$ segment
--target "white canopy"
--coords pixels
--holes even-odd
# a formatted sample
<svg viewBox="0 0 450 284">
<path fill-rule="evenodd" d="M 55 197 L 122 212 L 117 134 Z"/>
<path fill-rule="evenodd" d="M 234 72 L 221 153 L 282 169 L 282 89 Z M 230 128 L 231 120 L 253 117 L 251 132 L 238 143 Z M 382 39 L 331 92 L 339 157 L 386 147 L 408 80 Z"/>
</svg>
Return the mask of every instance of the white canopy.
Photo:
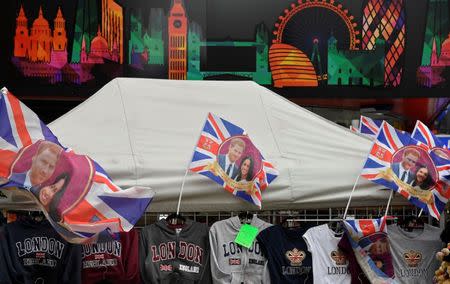
<svg viewBox="0 0 450 284">
<path fill-rule="evenodd" d="M 138 185 L 151 187 L 157 192 L 149 210 L 156 212 L 170 212 L 175 210 L 183 178 L 208 112 L 211 112 L 244 128 L 267 160 L 273 163 L 281 174 L 263 193 L 263 210 L 321 208 L 345 206 L 356 178 L 361 170 L 371 145 L 370 140 L 304 109 L 252 81 L 183 81 L 125 78 L 116 78 L 87 100 L 49 125 L 62 144 L 73 149 L 78 153 L 87 154 L 101 164 L 116 183 L 123 188 Z M 193 173 L 187 174 L 180 211 L 214 211 L 251 210 L 256 208 L 235 197 L 206 177 Z M 356 206 L 386 205 L 390 193 L 361 178 L 351 205 Z"/>
</svg>

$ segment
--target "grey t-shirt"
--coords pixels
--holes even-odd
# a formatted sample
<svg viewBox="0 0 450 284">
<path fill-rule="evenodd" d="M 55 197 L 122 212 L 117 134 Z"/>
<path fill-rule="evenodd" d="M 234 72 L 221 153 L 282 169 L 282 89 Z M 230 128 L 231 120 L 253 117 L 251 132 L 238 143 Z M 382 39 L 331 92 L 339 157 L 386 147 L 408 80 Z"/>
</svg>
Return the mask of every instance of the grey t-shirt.
<svg viewBox="0 0 450 284">
<path fill-rule="evenodd" d="M 427 224 L 424 225 L 424 229 L 411 232 L 404 231 L 395 224 L 387 226 L 388 236 L 391 247 L 396 279 L 398 283 L 412 284 L 433 283 L 433 278 L 435 270 L 439 267 L 439 263 L 435 257 L 436 252 L 440 250 L 443 244 L 440 239 L 440 229 Z"/>
</svg>

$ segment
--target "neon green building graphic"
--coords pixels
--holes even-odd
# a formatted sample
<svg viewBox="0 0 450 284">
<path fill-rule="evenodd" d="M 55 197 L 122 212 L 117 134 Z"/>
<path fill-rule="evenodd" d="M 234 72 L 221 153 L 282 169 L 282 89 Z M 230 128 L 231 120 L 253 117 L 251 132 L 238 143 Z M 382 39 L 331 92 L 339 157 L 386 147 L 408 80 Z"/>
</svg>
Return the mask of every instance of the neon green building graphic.
<svg viewBox="0 0 450 284">
<path fill-rule="evenodd" d="M 354 85 L 375 87 L 384 85 L 384 59 L 385 41 L 377 38 L 374 50 L 337 50 L 337 40 L 335 37 L 331 36 L 328 41 L 328 61 L 327 65 L 328 75 L 328 85 Z"/>
<path fill-rule="evenodd" d="M 140 62 L 144 64 L 157 65 L 164 65 L 164 42 L 162 37 L 163 31 L 163 23 L 164 16 L 162 8 L 153 8 L 150 12 L 148 24 L 148 28 L 143 32 L 142 17 L 140 11 L 136 14 L 131 13 L 130 20 L 130 27 L 129 54 L 129 62 L 134 65 L 139 58 L 148 58 L 146 62 Z M 149 30 L 151 34 L 147 34 Z"/>
<path fill-rule="evenodd" d="M 441 51 L 441 46 L 442 42 L 446 39 L 449 32 L 448 0 L 429 0 L 428 5 L 427 18 L 422 55 L 421 65 L 426 66 L 430 65 L 430 63 L 433 45 L 433 41 L 436 40 L 436 51 L 439 58 Z"/>
<path fill-rule="evenodd" d="M 98 26 L 100 23 L 98 16 L 99 11 L 98 10 L 97 1 L 83 0 L 79 0 L 77 5 L 74 32 L 72 49 L 71 60 L 72 63 L 79 63 L 80 59 L 83 37 L 84 36 L 86 46 L 86 50 L 90 50 L 90 46 L 91 40 L 97 35 Z"/>
<path fill-rule="evenodd" d="M 197 23 L 193 22 L 189 28 L 188 39 L 188 67 L 187 80 L 201 80 L 207 77 L 225 74 L 235 75 L 250 78 L 260 84 L 271 84 L 271 73 L 268 69 L 268 51 L 269 33 L 267 28 L 263 23 L 259 24 L 256 28 L 255 42 L 235 41 L 204 41 L 201 28 Z M 247 47 L 255 47 L 256 53 L 256 64 L 255 72 L 235 71 L 231 72 L 217 71 L 200 71 L 200 51 L 202 46 L 224 46 Z"/>
</svg>

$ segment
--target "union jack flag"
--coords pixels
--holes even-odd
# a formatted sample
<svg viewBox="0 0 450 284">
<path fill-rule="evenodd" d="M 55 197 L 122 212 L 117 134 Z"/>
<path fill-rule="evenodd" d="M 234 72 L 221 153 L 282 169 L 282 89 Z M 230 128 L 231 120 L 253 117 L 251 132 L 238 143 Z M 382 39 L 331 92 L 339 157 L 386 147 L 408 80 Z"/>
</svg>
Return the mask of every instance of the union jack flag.
<svg viewBox="0 0 450 284">
<path fill-rule="evenodd" d="M 359 132 L 363 134 L 365 134 L 374 138 L 377 135 L 383 121 L 381 120 L 374 120 L 368 117 L 360 115 L 360 121 Z"/>
<path fill-rule="evenodd" d="M 87 156 L 75 154 L 72 149 L 63 147 L 45 124 L 34 113 L 3 87 L 1 91 L 0 105 L 0 190 L 19 190 L 26 191 L 40 207 L 56 230 L 67 240 L 74 243 L 83 243 L 96 241 L 106 235 L 113 237 L 119 232 L 131 230 L 134 225 L 142 215 L 152 200 L 154 192 L 148 188 L 138 187 L 123 190 L 114 184 L 101 166 Z M 52 151 L 57 154 L 51 155 Z"/>
<path fill-rule="evenodd" d="M 427 145 L 430 149 L 430 156 L 434 163 L 436 167 L 439 177 L 436 186 L 437 196 L 439 199 L 440 206 L 442 206 L 441 202 L 442 203 L 446 204 L 450 196 L 450 152 L 447 146 L 443 141 L 433 134 L 429 128 L 425 124 L 420 121 L 417 121 L 414 129 L 412 135 L 413 138 Z"/>
<path fill-rule="evenodd" d="M 395 277 L 391 253 L 386 231 L 386 217 L 376 219 L 344 220 L 345 232 L 352 246 L 356 260 L 371 283 L 395 283 Z"/>
<path fill-rule="evenodd" d="M 405 154 L 406 148 L 411 149 L 429 163 L 432 168 L 429 173 L 431 176 L 431 171 L 437 168 L 431 158 L 427 159 L 429 157 L 430 149 L 427 145 L 413 138 L 407 133 L 403 131 L 399 131 L 384 121 L 374 142 L 362 171 L 361 175 L 367 179 L 396 191 L 409 200 L 413 204 L 421 208 L 426 212 L 439 220 L 440 214 L 444 208 L 446 199 L 442 194 L 440 190 L 436 187 L 437 182 L 432 187 L 425 190 L 413 188 L 415 175 L 412 168 L 410 169 L 412 177 L 410 180 L 400 180 L 399 173 L 395 173 L 395 167 L 398 170 L 400 163 L 395 163 L 393 159 L 396 153 L 402 150 Z"/>
<path fill-rule="evenodd" d="M 352 125 L 350 125 L 350 130 L 353 132 L 359 133 L 359 129 L 355 127 Z"/>
<path fill-rule="evenodd" d="M 412 137 L 417 140 L 427 145 L 430 149 L 437 147 L 443 148 L 447 148 L 447 145 L 441 141 L 438 137 L 435 136 L 432 132 L 425 124 L 418 120 L 412 133 Z"/>
<path fill-rule="evenodd" d="M 261 192 L 278 176 L 278 172 L 271 163 L 264 159 L 261 153 L 253 144 L 244 130 L 240 127 L 230 122 L 211 113 L 209 113 L 196 146 L 191 163 L 189 167 L 190 171 L 201 174 L 211 179 L 220 185 L 226 190 L 236 196 L 261 208 Z M 249 168 L 254 171 L 250 178 L 240 180 L 239 176 L 243 177 L 243 165 L 249 156 L 252 161 Z M 240 140 L 241 146 L 238 142 L 238 154 L 231 158 L 232 145 L 235 140 Z M 238 159 L 234 161 L 230 160 Z"/>
</svg>

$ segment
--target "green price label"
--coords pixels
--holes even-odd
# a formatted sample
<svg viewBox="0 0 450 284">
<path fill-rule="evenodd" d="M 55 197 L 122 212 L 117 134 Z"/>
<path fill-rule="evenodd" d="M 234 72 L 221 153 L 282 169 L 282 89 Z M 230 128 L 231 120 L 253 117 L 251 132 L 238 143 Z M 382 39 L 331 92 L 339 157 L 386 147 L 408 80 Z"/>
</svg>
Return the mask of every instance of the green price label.
<svg viewBox="0 0 450 284">
<path fill-rule="evenodd" d="M 244 247 L 249 248 L 250 248 L 254 240 L 258 234 L 258 228 L 247 224 L 243 224 L 240 229 L 234 241 L 236 243 Z"/>
</svg>

